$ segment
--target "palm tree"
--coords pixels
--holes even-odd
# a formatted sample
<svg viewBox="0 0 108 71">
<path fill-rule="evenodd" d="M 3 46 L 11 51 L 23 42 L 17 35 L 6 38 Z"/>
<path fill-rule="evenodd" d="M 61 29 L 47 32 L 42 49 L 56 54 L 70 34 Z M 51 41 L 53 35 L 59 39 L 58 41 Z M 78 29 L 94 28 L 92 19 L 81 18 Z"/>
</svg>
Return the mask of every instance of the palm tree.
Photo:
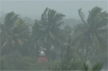
<svg viewBox="0 0 108 71">
<path fill-rule="evenodd" d="M 55 46 L 53 45 L 55 44 L 59 44 L 57 43 L 62 44 L 61 38 L 62 40 L 63 38 L 61 35 L 61 31 L 60 27 L 63 22 L 61 21 L 62 19 L 65 15 L 64 15 L 60 13 L 58 13 L 54 10 L 48 8 L 47 7 L 43 13 L 42 12 L 41 20 L 39 21 L 36 20 L 34 25 L 33 28 L 33 35 L 34 35 L 37 40 L 38 38 L 38 42 L 43 44 L 45 47 L 46 45 L 46 47 L 48 51 L 48 53 L 49 53 L 51 45 Z"/>
<path fill-rule="evenodd" d="M 78 45 L 76 46 L 81 48 L 78 49 L 82 50 L 82 53 L 83 51 L 85 55 L 86 53 L 86 57 L 85 60 L 87 60 L 87 58 L 89 51 L 91 48 L 95 50 L 99 49 L 100 50 L 106 50 L 106 44 L 105 40 L 101 37 L 101 34 L 104 32 L 105 33 L 107 29 L 106 27 L 108 18 L 108 13 L 104 12 L 106 11 L 102 12 L 102 9 L 98 7 L 94 7 L 90 12 L 89 10 L 89 14 L 88 17 L 86 21 L 84 19 L 84 15 L 82 11 L 81 10 L 80 8 L 78 11 L 79 15 L 82 21 L 82 24 L 75 25 L 77 26 L 74 28 L 74 32 L 72 40 L 72 44 L 74 45 Z M 100 47 L 98 48 L 93 48 L 95 47 Z M 81 49 L 84 48 L 84 50 Z"/>
<path fill-rule="evenodd" d="M 100 71 L 102 69 L 103 65 L 102 63 L 97 63 L 91 67 L 89 66 L 85 63 L 83 63 L 83 67 L 82 70 L 85 71 Z"/>
<path fill-rule="evenodd" d="M 20 48 L 23 44 L 25 40 L 26 42 L 29 32 L 28 25 L 26 23 L 25 24 L 23 20 L 18 18 L 18 15 L 16 15 L 12 12 L 10 13 L 8 13 L 5 18 L 4 23 L 2 27 L 3 32 L 2 30 L 3 34 L 2 32 L 2 48 L 5 47 L 10 47 L 9 50 L 13 51 L 12 50 L 14 49 L 16 49 L 11 47 L 14 47 L 19 46 L 20 44 Z"/>
<path fill-rule="evenodd" d="M 4 47 L 7 44 L 7 41 L 4 40 L 7 40 L 7 38 L 4 37 L 8 37 L 8 39 L 10 39 L 10 35 L 11 33 L 10 32 L 14 28 L 12 27 L 14 25 L 15 22 L 18 19 L 18 15 L 15 15 L 15 13 L 13 12 L 7 14 L 4 20 L 4 23 L 2 24 L 1 29 L 2 29 L 2 35 L 1 35 L 2 39 L 1 40 L 3 41 L 1 43 L 2 43 L 2 47 Z M 12 40 L 13 41 L 13 40 Z M 14 42 L 13 43 L 14 43 Z"/>
</svg>

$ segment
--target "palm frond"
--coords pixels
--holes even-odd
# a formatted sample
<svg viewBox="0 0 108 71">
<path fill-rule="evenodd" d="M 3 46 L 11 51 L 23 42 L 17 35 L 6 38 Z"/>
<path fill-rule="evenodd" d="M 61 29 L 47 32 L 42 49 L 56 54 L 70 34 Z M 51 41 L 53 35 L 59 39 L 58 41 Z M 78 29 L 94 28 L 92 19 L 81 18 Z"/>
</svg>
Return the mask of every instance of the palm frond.
<svg viewBox="0 0 108 71">
<path fill-rule="evenodd" d="M 37 24 L 39 25 L 38 28 L 39 26 L 42 27 L 42 24 L 38 22 L 40 21 L 35 20 L 35 24 Z"/>
<path fill-rule="evenodd" d="M 78 13 L 81 19 L 84 24 L 87 24 L 85 20 L 84 19 L 84 15 L 81 8 L 78 10 Z"/>
<path fill-rule="evenodd" d="M 100 14 L 102 9 L 98 7 L 94 7 L 89 13 L 88 20 L 87 18 L 87 23 L 91 26 L 93 26 L 97 24 L 99 19 L 100 19 L 99 14 Z"/>
<path fill-rule="evenodd" d="M 50 10 L 49 8 L 48 17 L 48 21 L 49 25 L 52 24 L 54 24 L 54 20 L 53 20 L 55 16 L 56 12 L 55 10 Z"/>
<path fill-rule="evenodd" d="M 97 39 L 99 46 L 101 50 L 106 50 L 107 48 L 106 49 L 107 45 L 107 42 L 100 36 L 98 35 L 100 34 L 95 33 L 95 35 Z"/>
<path fill-rule="evenodd" d="M 78 41 L 79 41 L 80 38 L 85 35 L 87 31 L 84 32 L 77 33 L 73 33 L 75 34 L 72 36 L 72 43 L 74 44 Z"/>
<path fill-rule="evenodd" d="M 2 48 L 6 46 L 8 42 L 7 40 L 5 43 L 4 41 L 4 45 L 3 43 Z"/>
<path fill-rule="evenodd" d="M 103 66 L 103 64 L 102 63 L 98 63 L 96 64 L 92 67 L 92 71 L 100 71 Z"/>
<path fill-rule="evenodd" d="M 87 71 L 89 70 L 89 68 L 87 64 L 83 62 L 83 66 L 82 70 Z"/>
<path fill-rule="evenodd" d="M 6 27 L 8 28 L 11 29 L 15 22 L 18 18 L 19 15 L 15 15 L 15 13 L 13 12 L 9 13 L 8 13 L 5 18 L 4 21 L 5 28 Z"/>
<path fill-rule="evenodd" d="M 97 32 L 101 34 L 103 33 L 107 33 L 107 28 L 103 28 L 105 29 L 98 29 Z"/>
<path fill-rule="evenodd" d="M 101 8 L 96 6 L 97 7 L 95 7 L 90 11 L 90 15 L 91 19 L 94 19 L 96 15 L 97 16 L 100 12 L 101 13 L 102 8 L 101 10 Z"/>
<path fill-rule="evenodd" d="M 78 24 L 73 28 L 75 32 L 83 32 L 88 30 L 88 26 L 87 26 L 84 24 Z"/>
<path fill-rule="evenodd" d="M 41 17 L 41 21 L 42 19 L 45 23 L 47 18 L 47 13 L 49 9 L 50 8 L 46 8 L 42 14 Z"/>
<path fill-rule="evenodd" d="M 95 43 L 96 43 L 99 50 L 101 50 L 100 45 L 100 43 L 97 38 L 95 34 L 94 33 L 94 37 Z"/>
<path fill-rule="evenodd" d="M 77 49 L 81 49 L 85 47 L 85 44 L 87 44 L 87 40 L 88 41 L 86 37 L 88 36 L 85 35 L 81 36 L 82 37 L 78 40 L 80 41 L 76 41 L 80 43 L 77 43 Z"/>
<path fill-rule="evenodd" d="M 53 33 L 49 31 L 49 34 L 54 40 L 55 38 Z"/>
<path fill-rule="evenodd" d="M 63 18 L 64 17 L 66 16 L 63 14 L 57 13 L 54 18 L 54 21 L 57 22 L 61 21 Z"/>
<path fill-rule="evenodd" d="M 99 22 L 98 24 L 97 22 L 96 28 L 100 28 L 106 26 L 108 23 L 108 18 L 102 18 Z"/>
</svg>

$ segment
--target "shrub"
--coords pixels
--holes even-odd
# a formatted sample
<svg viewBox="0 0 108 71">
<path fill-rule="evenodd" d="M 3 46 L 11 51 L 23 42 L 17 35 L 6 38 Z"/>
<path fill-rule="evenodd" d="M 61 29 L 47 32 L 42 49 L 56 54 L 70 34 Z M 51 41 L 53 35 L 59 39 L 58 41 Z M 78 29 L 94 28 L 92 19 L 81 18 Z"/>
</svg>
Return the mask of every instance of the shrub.
<svg viewBox="0 0 108 71">
<path fill-rule="evenodd" d="M 29 66 L 30 68 L 32 64 L 36 62 L 36 59 L 31 58 L 26 56 L 27 57 L 24 57 L 16 51 L 8 55 L 2 56 L 0 59 L 1 63 L 0 61 L 1 65 L 1 68 L 0 69 L 3 70 L 28 70 L 29 68 Z"/>
</svg>

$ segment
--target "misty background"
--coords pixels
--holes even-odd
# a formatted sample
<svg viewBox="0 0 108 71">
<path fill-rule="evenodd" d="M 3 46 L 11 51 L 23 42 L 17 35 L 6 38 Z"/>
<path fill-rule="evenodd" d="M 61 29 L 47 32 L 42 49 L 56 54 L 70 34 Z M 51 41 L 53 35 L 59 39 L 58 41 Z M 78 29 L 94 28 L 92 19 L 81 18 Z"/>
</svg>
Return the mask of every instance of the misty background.
<svg viewBox="0 0 108 71">
<path fill-rule="evenodd" d="M 88 14 L 91 9 L 96 6 L 102 8 L 102 11 L 107 11 L 108 13 L 108 1 L 106 0 L 101 0 L 103 1 L 99 0 L 51 0 L 53 1 L 47 0 L 0 0 L 0 23 L 4 23 L 4 20 L 7 14 L 8 13 L 12 12 L 12 11 L 17 14 L 21 14 L 20 15 L 19 17 L 23 19 L 25 22 L 26 23 L 31 24 L 33 26 L 35 22 L 35 20 L 40 20 L 41 18 L 42 13 L 43 13 L 46 8 L 52 9 L 58 12 L 59 13 L 61 13 L 65 15 L 66 16 L 62 19 L 64 23 L 64 25 L 59 26 L 62 28 L 63 28 L 67 25 L 69 25 L 73 30 L 73 28 L 76 24 L 80 24 L 81 22 L 81 18 L 80 18 L 78 13 L 78 9 L 82 8 L 82 12 L 84 13 L 85 17 L 86 20 L 87 18 L 89 14 Z M 32 29 L 32 27 L 28 27 L 31 29 Z M 107 68 L 106 66 L 105 69 Z"/>
<path fill-rule="evenodd" d="M 33 20 L 38 19 L 38 21 L 41 17 L 42 12 L 44 11 L 47 6 L 48 8 L 56 10 L 56 11 L 65 15 L 65 19 L 64 17 L 65 21 L 64 20 L 65 24 L 68 23 L 68 25 L 71 25 L 71 21 L 75 21 L 73 23 L 73 25 L 80 22 L 77 21 L 80 21 L 80 18 L 78 14 L 78 9 L 81 8 L 82 8 L 83 11 L 85 15 L 85 17 L 86 19 L 88 15 L 88 11 L 92 9 L 92 8 L 96 6 L 100 7 L 104 10 L 107 11 L 107 0 L 101 0 L 103 1 L 99 0 L 51 0 L 53 1 L 47 0 L 1 0 L 0 3 L 0 17 L 5 15 L 5 14 L 10 12 L 13 11 L 18 14 L 28 22 L 30 22 L 34 23 L 31 21 L 35 21 Z M 29 18 L 29 21 L 28 20 Z"/>
<path fill-rule="evenodd" d="M 0 11 L 2 16 L 5 12 L 6 13 L 13 11 L 24 16 L 28 16 L 33 19 L 40 18 L 40 16 L 45 8 L 47 7 L 55 10 L 58 12 L 62 13 L 66 15 L 66 18 L 73 18 L 78 19 L 79 17 L 77 13 L 79 12 L 77 12 L 79 8 L 83 8 L 83 13 L 84 11 L 85 15 L 88 15 L 88 11 L 92 9 L 93 7 L 98 6 L 102 8 L 103 10 L 107 10 L 107 0 L 101 0 L 103 1 L 99 0 L 101 1 L 97 0 L 68 0 L 70 1 L 66 0 L 61 1 L 63 0 L 56 0 L 52 1 L 48 0 L 1 0 L 1 9 Z"/>
</svg>

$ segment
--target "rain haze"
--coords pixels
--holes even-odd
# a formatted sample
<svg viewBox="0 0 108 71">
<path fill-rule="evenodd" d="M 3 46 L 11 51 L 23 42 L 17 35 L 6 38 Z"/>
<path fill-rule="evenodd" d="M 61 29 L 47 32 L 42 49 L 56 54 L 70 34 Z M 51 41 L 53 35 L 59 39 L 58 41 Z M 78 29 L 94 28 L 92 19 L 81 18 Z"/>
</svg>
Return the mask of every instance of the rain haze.
<svg viewBox="0 0 108 71">
<path fill-rule="evenodd" d="M 51 0 L 53 1 L 47 0 L 1 0 L 1 13 L 7 13 L 13 11 L 18 14 L 22 14 L 20 15 L 25 16 L 32 18 L 33 19 L 39 19 L 42 13 L 45 9 L 47 7 L 51 9 L 53 9 L 60 13 L 64 13 L 62 14 L 66 15 L 66 18 L 72 18 L 79 19 L 78 10 L 79 8 L 83 8 L 82 9 L 86 16 L 87 14 L 88 16 L 88 11 L 92 9 L 93 7 L 98 6 L 102 8 L 103 10 L 107 10 L 107 0 L 101 0 L 103 1 L 99 0 L 62 0 L 64 1 L 60 0 Z"/>
<path fill-rule="evenodd" d="M 108 45 L 107 47 L 108 41 L 108 28 L 107 30 L 108 24 L 108 1 L 106 0 L 51 0 L 53 1 L 47 0 L 0 0 L 0 70 L 30 70 L 40 70 L 53 71 L 72 70 L 83 71 L 81 70 L 88 71 L 107 71 L 108 65 L 107 66 L 108 60 Z"/>
</svg>

